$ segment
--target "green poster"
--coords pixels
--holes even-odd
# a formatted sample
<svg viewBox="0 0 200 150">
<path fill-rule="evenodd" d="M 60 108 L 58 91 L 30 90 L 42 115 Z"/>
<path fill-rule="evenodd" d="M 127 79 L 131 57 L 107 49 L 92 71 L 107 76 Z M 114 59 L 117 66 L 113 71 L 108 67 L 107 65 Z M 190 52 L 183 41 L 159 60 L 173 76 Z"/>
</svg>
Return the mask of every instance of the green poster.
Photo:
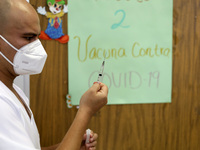
<svg viewBox="0 0 200 150">
<path fill-rule="evenodd" d="M 72 105 L 78 105 L 81 96 L 97 79 L 100 68 L 105 56 L 106 55 L 103 81 L 109 88 L 108 104 L 122 104 L 145 103 L 166 103 L 171 102 L 172 78 L 172 51 L 173 1 L 171 0 L 83 0 L 68 0 L 68 30 L 70 38 L 69 43 L 68 59 L 69 71 L 69 94 L 72 96 Z"/>
</svg>

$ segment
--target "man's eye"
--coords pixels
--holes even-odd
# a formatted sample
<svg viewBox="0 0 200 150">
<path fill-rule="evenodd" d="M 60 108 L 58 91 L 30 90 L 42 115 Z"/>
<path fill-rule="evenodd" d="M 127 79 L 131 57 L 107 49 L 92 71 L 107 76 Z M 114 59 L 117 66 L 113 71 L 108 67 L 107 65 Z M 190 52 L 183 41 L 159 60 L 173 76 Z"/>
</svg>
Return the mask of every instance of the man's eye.
<svg viewBox="0 0 200 150">
<path fill-rule="evenodd" d="M 27 41 L 30 42 L 36 40 L 38 35 L 36 34 L 26 34 L 22 37 Z"/>
<path fill-rule="evenodd" d="M 31 41 L 33 38 L 34 37 L 25 37 L 26 40 Z"/>
</svg>

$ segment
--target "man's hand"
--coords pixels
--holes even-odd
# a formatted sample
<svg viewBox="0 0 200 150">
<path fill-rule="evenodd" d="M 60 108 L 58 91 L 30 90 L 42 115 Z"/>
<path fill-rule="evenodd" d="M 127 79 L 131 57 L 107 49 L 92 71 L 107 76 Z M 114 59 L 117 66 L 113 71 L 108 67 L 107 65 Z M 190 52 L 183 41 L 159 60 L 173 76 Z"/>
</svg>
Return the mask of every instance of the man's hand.
<svg viewBox="0 0 200 150">
<path fill-rule="evenodd" d="M 83 139 L 80 150 L 96 150 L 97 141 L 98 135 L 92 131 L 91 130 L 89 142 L 90 143 L 86 144 L 85 145 L 86 137 L 88 135 L 84 134 Z"/>
<path fill-rule="evenodd" d="M 91 116 L 94 114 L 98 111 L 105 105 L 107 104 L 107 100 L 108 90 L 107 86 L 104 84 L 99 82 L 95 82 L 91 88 L 83 94 L 82 98 L 81 96 L 80 105 L 78 106 L 80 106 L 79 110 L 83 112 L 89 113 L 87 114 Z"/>
</svg>

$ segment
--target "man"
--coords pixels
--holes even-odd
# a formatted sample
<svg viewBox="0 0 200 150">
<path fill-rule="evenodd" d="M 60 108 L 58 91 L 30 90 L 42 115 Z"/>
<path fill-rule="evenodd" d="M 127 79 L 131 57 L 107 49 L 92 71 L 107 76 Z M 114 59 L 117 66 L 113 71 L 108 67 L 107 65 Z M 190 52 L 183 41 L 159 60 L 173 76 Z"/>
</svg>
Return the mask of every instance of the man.
<svg viewBox="0 0 200 150">
<path fill-rule="evenodd" d="M 15 85 L 12 84 L 16 76 L 26 74 L 36 74 L 41 72 L 47 56 L 43 47 L 38 39 L 38 35 L 40 34 L 40 26 L 39 19 L 37 14 L 30 4 L 25 1 L 27 0 L 0 0 L 0 73 L 0 144 L 0 149 L 7 150 L 33 150 L 40 149 L 39 136 L 32 113 L 29 107 L 29 101 L 21 90 Z M 92 116 L 96 112 L 107 103 L 108 88 L 102 83 L 95 83 L 89 90 L 85 92 L 80 101 L 80 107 L 72 124 L 61 143 L 57 145 L 42 149 L 73 150 L 92 150 L 96 149 L 97 134 L 90 134 L 90 143 L 85 145 L 81 145 L 86 138 L 85 131 L 88 124 Z"/>
</svg>

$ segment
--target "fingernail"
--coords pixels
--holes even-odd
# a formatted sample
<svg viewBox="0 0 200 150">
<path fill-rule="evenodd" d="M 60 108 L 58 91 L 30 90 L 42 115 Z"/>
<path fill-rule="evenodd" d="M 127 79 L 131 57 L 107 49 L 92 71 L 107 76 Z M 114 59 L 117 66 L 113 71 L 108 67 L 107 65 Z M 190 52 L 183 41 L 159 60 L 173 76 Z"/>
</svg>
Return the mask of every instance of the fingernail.
<svg viewBox="0 0 200 150">
<path fill-rule="evenodd" d="M 96 84 L 96 83 L 100 84 L 100 82 L 98 81 L 93 83 L 94 84 Z"/>
</svg>

